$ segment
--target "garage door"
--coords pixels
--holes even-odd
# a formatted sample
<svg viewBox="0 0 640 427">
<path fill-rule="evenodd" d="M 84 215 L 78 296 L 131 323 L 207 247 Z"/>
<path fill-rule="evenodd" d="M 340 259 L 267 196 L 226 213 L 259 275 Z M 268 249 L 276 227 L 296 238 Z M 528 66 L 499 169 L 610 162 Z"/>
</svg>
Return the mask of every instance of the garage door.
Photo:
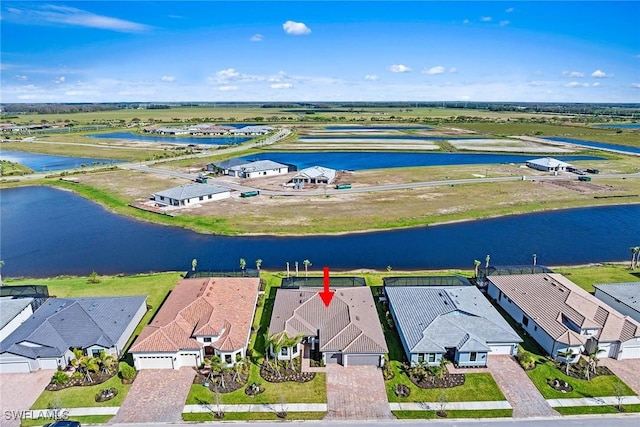
<svg viewBox="0 0 640 427">
<path fill-rule="evenodd" d="M 137 357 L 139 369 L 173 369 L 173 357 Z"/>
<path fill-rule="evenodd" d="M 346 356 L 347 361 L 346 365 L 348 366 L 363 365 L 378 366 L 380 358 L 379 355 L 354 354 L 353 354 Z"/>
<path fill-rule="evenodd" d="M 39 360 L 40 368 L 43 369 L 58 369 L 58 364 L 56 359 L 41 359 Z"/>
<path fill-rule="evenodd" d="M 331 354 L 327 354 L 326 357 L 326 363 L 328 364 L 337 363 L 342 364 L 342 354 L 340 353 L 333 353 Z"/>
<path fill-rule="evenodd" d="M 490 345 L 490 354 L 492 355 L 503 354 L 510 355 L 512 350 L 512 346 L 510 345 Z"/>
<path fill-rule="evenodd" d="M 183 354 L 179 354 L 178 357 L 179 366 L 183 367 L 184 366 L 188 366 L 193 367 L 197 366 L 196 359 L 196 354 L 190 353 L 187 353 Z"/>
<path fill-rule="evenodd" d="M 640 347 L 623 347 L 623 349 L 618 358 L 621 359 L 631 359 L 640 358 Z"/>
<path fill-rule="evenodd" d="M 29 362 L 14 362 L 12 363 L 0 363 L 0 373 L 30 373 Z"/>
</svg>

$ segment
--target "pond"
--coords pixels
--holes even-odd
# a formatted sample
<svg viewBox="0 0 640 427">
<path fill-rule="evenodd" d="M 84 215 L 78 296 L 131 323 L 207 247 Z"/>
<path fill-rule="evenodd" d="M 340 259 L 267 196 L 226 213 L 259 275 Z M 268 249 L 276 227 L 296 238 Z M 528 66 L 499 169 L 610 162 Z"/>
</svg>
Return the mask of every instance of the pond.
<svg viewBox="0 0 640 427">
<path fill-rule="evenodd" d="M 474 259 L 484 260 L 488 253 L 494 265 L 529 264 L 535 252 L 540 265 L 567 265 L 627 260 L 630 247 L 636 245 L 640 204 L 571 209 L 399 230 L 339 235 L 278 237 L 270 236 L 235 237 L 206 235 L 175 227 L 157 225 L 115 215 L 93 202 L 67 191 L 45 187 L 35 186 L 0 190 L 0 217 L 2 221 L 1 257 L 5 262 L 1 273 L 6 277 L 43 277 L 61 275 L 88 275 L 94 270 L 100 274 L 135 273 L 189 269 L 193 258 L 198 259 L 198 267 L 204 270 L 238 269 L 239 259 L 244 258 L 250 268 L 260 257 L 264 269 L 284 270 L 286 262 L 294 263 L 309 259 L 313 264 L 312 270 L 319 271 L 325 265 L 336 271 L 364 268 L 383 270 L 389 265 L 395 270 L 460 268 L 472 269 Z M 292 226 L 291 233 L 305 231 Z"/>
<path fill-rule="evenodd" d="M 640 147 L 636 147 L 613 144 L 604 143 L 592 141 L 576 139 L 569 138 L 551 137 L 545 137 L 544 139 L 555 141 L 564 142 L 573 144 L 585 147 L 609 149 L 627 153 L 640 154 Z"/>
<path fill-rule="evenodd" d="M 633 124 L 599 124 L 593 125 L 597 127 L 602 127 L 620 129 L 629 129 L 633 130 L 636 129 L 640 129 L 640 124 L 636 123 L 631 123 Z"/>
<path fill-rule="evenodd" d="M 108 165 L 122 162 L 117 160 L 93 158 L 73 157 L 43 154 L 18 151 L 0 150 L 0 159 L 17 163 L 28 167 L 36 172 L 55 171 L 82 167 L 82 165 L 89 166 L 97 164 L 103 164 Z"/>
<path fill-rule="evenodd" d="M 240 157 L 245 160 L 270 160 L 281 163 L 294 165 L 299 169 L 318 165 L 339 170 L 357 170 L 407 167 L 487 164 L 523 164 L 528 160 L 538 157 L 534 155 L 484 154 L 460 153 L 427 153 L 403 152 L 272 152 Z M 599 160 L 603 158 L 592 156 L 575 156 L 554 156 L 557 158 L 567 162 L 583 160 Z"/>
<path fill-rule="evenodd" d="M 254 139 L 249 137 L 185 137 L 163 136 L 142 135 L 130 132 L 110 132 L 112 133 L 93 134 L 88 136 L 97 139 L 120 139 L 147 142 L 152 142 L 170 144 L 192 144 L 215 145 L 228 145 L 239 144 Z"/>
</svg>

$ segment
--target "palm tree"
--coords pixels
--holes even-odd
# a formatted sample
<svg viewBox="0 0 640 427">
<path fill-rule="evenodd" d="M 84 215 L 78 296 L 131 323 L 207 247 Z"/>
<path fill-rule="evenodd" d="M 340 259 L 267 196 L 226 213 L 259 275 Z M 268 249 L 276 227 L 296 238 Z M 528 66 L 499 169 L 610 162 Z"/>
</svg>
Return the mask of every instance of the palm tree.
<svg viewBox="0 0 640 427">
<path fill-rule="evenodd" d="M 97 359 L 101 371 L 106 374 L 109 374 L 112 370 L 116 363 L 116 358 L 112 355 L 108 355 L 105 351 L 101 351 L 99 356 Z"/>
<path fill-rule="evenodd" d="M 569 366 L 571 362 L 569 360 L 573 357 L 574 353 L 573 354 L 573 349 L 569 348 L 566 349 L 562 351 L 557 352 L 558 357 L 564 359 L 564 362 L 566 366 L 565 372 L 568 376 Z"/>
<path fill-rule="evenodd" d="M 308 267 L 309 267 L 313 264 L 307 259 L 306 258 L 303 262 L 305 269 L 305 277 L 308 277 Z"/>
<path fill-rule="evenodd" d="M 223 359 L 218 355 L 214 355 L 211 359 L 211 371 L 215 376 L 219 377 L 219 383 L 223 389 L 225 387 L 224 374 L 226 372 L 227 366 Z"/>
<path fill-rule="evenodd" d="M 594 374 L 595 374 L 598 366 L 599 361 L 598 354 L 599 354 L 605 351 L 605 350 L 596 345 L 592 352 L 588 354 L 588 364 Z"/>
<path fill-rule="evenodd" d="M 477 278 L 478 276 L 478 271 L 480 264 L 481 266 L 481 261 L 477 260 L 474 260 L 474 277 Z"/>
<path fill-rule="evenodd" d="M 534 267 L 536 264 L 537 266 L 537 254 L 534 253 L 532 256 L 533 262 Z"/>
<path fill-rule="evenodd" d="M 1 272 L 1 269 L 5 264 L 4 260 L 0 260 L 0 270 Z M 3 282 L 2 281 L 2 277 L 0 272 L 0 286 L 2 286 Z"/>
<path fill-rule="evenodd" d="M 303 334 L 299 334 L 292 337 L 289 337 L 286 331 L 283 331 L 283 338 L 282 336 L 283 346 L 287 346 L 288 350 L 289 362 L 289 366 L 293 371 L 293 361 L 292 363 L 293 355 L 293 350 L 300 342 L 304 336 Z"/>
<path fill-rule="evenodd" d="M 246 267 L 246 260 L 244 258 L 240 258 L 239 264 L 242 272 L 244 276 L 244 271 Z"/>
<path fill-rule="evenodd" d="M 634 271 L 637 266 L 638 260 L 638 257 L 640 257 L 640 247 L 638 246 L 634 246 L 636 247 L 631 247 L 629 248 L 632 254 L 632 256 L 630 268 Z"/>
<path fill-rule="evenodd" d="M 262 259 L 257 259 L 255 262 L 257 270 L 258 270 L 259 273 L 261 266 L 261 265 L 263 261 Z"/>
<path fill-rule="evenodd" d="M 197 266 L 197 259 L 194 258 L 192 261 L 192 271 L 195 271 Z"/>
<path fill-rule="evenodd" d="M 298 261 L 295 261 L 295 267 L 296 277 L 298 277 L 299 267 L 298 269 L 299 265 Z"/>
</svg>

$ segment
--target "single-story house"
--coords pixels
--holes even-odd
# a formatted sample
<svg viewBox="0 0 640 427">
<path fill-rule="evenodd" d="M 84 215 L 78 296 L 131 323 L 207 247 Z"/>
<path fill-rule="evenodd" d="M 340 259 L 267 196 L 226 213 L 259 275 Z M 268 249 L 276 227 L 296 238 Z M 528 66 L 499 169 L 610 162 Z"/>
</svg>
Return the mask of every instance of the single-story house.
<svg viewBox="0 0 640 427">
<path fill-rule="evenodd" d="M 570 164 L 550 157 L 546 157 L 544 158 L 534 159 L 526 161 L 526 166 L 534 169 L 547 172 L 554 171 L 558 172 L 565 171 L 569 168 L 574 167 Z"/>
<path fill-rule="evenodd" d="M 229 175 L 230 168 L 237 166 L 244 165 L 250 163 L 245 159 L 235 158 L 217 162 L 210 163 L 205 166 L 207 171 L 215 172 L 227 175 Z"/>
<path fill-rule="evenodd" d="M 239 128 L 232 129 L 231 132 L 232 134 L 241 135 L 264 135 L 268 133 L 274 129 L 270 126 L 256 125 L 250 125 Z"/>
<path fill-rule="evenodd" d="M 475 286 L 391 286 L 385 288 L 390 310 L 407 357 L 412 365 L 424 363 L 433 366 L 438 365 L 444 356 L 460 367 L 476 366 L 486 366 L 488 355 L 497 354 L 517 355 L 518 343 L 523 341 L 480 291 Z"/>
<path fill-rule="evenodd" d="M 123 349 L 147 310 L 146 296 L 130 296 L 126 297 L 103 297 L 70 299 L 64 298 L 50 298 L 42 305 L 12 333 L 0 342 L 0 372 L 29 372 L 41 369 L 52 369 L 65 368 L 74 357 L 72 349 L 77 348 L 83 350 L 84 354 L 92 356 L 99 356 L 101 352 L 118 357 L 122 354 Z"/>
<path fill-rule="evenodd" d="M 200 183 L 193 183 L 180 186 L 165 190 L 152 194 L 151 199 L 159 205 L 168 206 L 185 207 L 197 204 L 229 198 L 232 194 L 230 189 L 215 185 Z"/>
<path fill-rule="evenodd" d="M 24 298 L 2 297 L 0 299 L 0 341 L 4 340 L 9 335 L 14 331 L 33 314 L 33 306 L 34 298 Z"/>
<path fill-rule="evenodd" d="M 245 358 L 258 296 L 260 281 L 259 277 L 207 277 L 185 279 L 181 280 L 172 291 L 149 325 L 145 327 L 130 349 L 136 369 L 178 369 L 185 366 L 197 367 L 207 358 L 217 355 L 230 366 L 239 358 Z"/>
<path fill-rule="evenodd" d="M 301 170 L 292 178 L 291 182 L 297 184 L 301 183 L 312 184 L 331 184 L 336 176 L 336 170 L 327 168 L 320 166 L 315 166 L 307 168 Z"/>
<path fill-rule="evenodd" d="M 640 323 L 640 282 L 629 282 L 627 283 L 601 284 L 594 284 L 595 296 L 615 309 L 622 314 L 630 317 Z"/>
<path fill-rule="evenodd" d="M 592 352 L 597 347 L 603 351 L 601 356 L 619 359 L 640 358 L 640 323 L 620 313 L 609 305 L 584 290 L 560 274 L 541 273 L 504 276 L 488 276 L 487 294 L 492 298 L 537 341 L 544 350 L 554 358 L 567 359 L 564 352 L 571 351 L 574 356 L 568 359 L 574 362 L 583 351 Z"/>
<path fill-rule="evenodd" d="M 242 178 L 251 178 L 271 176 L 287 174 L 290 168 L 286 165 L 269 160 L 258 160 L 252 162 L 240 164 L 241 165 L 232 166 L 227 169 L 227 174 L 230 176 L 234 176 Z"/>
<path fill-rule="evenodd" d="M 271 336 L 285 333 L 289 337 L 302 336 L 304 341 L 310 345 L 312 351 L 319 350 L 325 363 L 339 363 L 343 365 L 363 365 L 384 366 L 384 356 L 388 351 L 370 288 L 365 286 L 337 288 L 329 306 L 325 306 L 319 294 L 322 288 L 307 287 L 296 289 L 277 289 L 269 330 Z M 299 343 L 294 346 L 283 346 L 278 354 L 274 354 L 271 347 L 271 356 L 284 360 L 300 356 L 302 345 Z"/>
</svg>

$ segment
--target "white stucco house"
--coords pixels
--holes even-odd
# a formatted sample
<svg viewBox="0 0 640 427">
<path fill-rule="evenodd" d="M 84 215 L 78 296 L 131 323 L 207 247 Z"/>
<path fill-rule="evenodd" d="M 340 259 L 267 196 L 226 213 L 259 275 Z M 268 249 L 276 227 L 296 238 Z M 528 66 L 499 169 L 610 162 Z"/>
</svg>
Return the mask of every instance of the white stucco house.
<svg viewBox="0 0 640 427">
<path fill-rule="evenodd" d="M 525 165 L 530 168 L 538 170 L 547 172 L 554 171 L 558 172 L 565 171 L 572 167 L 572 165 L 554 158 L 549 157 L 527 160 Z"/>
<path fill-rule="evenodd" d="M 230 176 L 234 176 L 242 178 L 253 178 L 273 176 L 287 174 L 290 168 L 286 165 L 269 160 L 259 160 L 229 167 L 226 173 Z"/>
<path fill-rule="evenodd" d="M 201 183 L 194 183 L 180 186 L 165 190 L 152 194 L 151 199 L 157 206 L 187 207 L 198 204 L 225 199 L 231 197 L 231 190 L 220 186 Z"/>
<path fill-rule="evenodd" d="M 320 166 L 314 166 L 312 167 L 306 168 L 299 171 L 295 174 L 291 181 L 295 184 L 331 184 L 334 180 L 336 176 L 336 170 Z"/>
<path fill-rule="evenodd" d="M 207 358 L 217 355 L 230 366 L 240 357 L 245 357 L 248 344 L 259 291 L 259 277 L 236 278 L 217 277 L 183 279 L 177 284 L 151 322 L 143 330 L 130 349 L 136 369 L 178 369 L 182 367 L 197 367 Z"/>
<path fill-rule="evenodd" d="M 487 276 L 487 293 L 492 298 L 537 341 L 544 350 L 554 358 L 563 359 L 562 354 L 571 349 L 573 356 L 570 361 L 575 361 L 583 351 L 592 352 L 596 346 L 603 350 L 601 356 L 618 359 L 640 358 L 640 323 L 629 317 L 620 313 L 609 305 L 584 290 L 560 274 L 541 273 L 534 274 L 495 276 Z"/>
</svg>

